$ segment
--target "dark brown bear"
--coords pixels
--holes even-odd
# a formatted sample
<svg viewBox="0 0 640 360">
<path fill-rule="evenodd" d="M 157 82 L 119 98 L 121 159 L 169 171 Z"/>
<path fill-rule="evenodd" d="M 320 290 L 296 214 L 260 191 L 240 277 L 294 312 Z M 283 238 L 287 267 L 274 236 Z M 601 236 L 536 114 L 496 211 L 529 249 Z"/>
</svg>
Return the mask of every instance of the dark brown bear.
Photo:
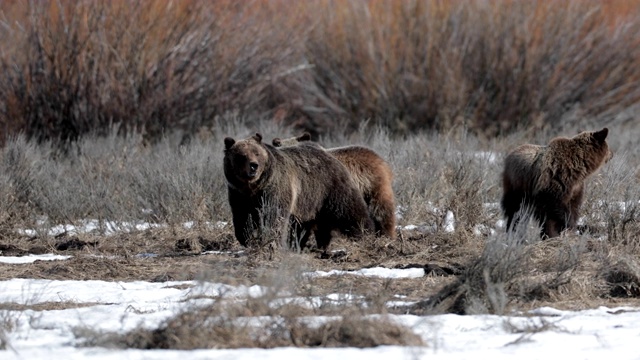
<svg viewBox="0 0 640 360">
<path fill-rule="evenodd" d="M 383 235 L 392 239 L 396 239 L 395 199 L 392 186 L 393 174 L 390 165 L 373 150 L 362 146 L 344 146 L 346 147 L 330 148 L 325 150 L 345 165 L 367 205 L 369 214 L 373 221 L 377 235 Z M 274 146 L 283 148 L 300 144 L 311 140 L 310 134 L 305 133 L 301 136 L 285 139 L 276 138 L 271 141 Z"/>
<path fill-rule="evenodd" d="M 596 171 L 613 156 L 606 141 L 608 129 L 604 128 L 594 132 L 583 132 L 571 138 L 556 137 L 546 146 L 526 144 L 518 147 L 506 156 L 503 177 L 503 194 L 501 205 L 507 220 L 507 232 L 515 229 L 519 218 L 526 215 L 519 212 L 522 208 L 532 212 L 531 213 L 541 226 L 541 236 L 550 238 L 558 236 L 564 229 L 575 228 L 583 198 L 585 179 Z"/>
<path fill-rule="evenodd" d="M 359 237 L 366 231 L 373 231 L 373 224 L 368 215 L 366 205 L 343 165 L 318 146 L 311 143 L 301 146 L 279 149 L 261 142 L 262 137 L 259 133 L 252 137 L 237 141 L 229 137 L 225 138 L 224 172 L 227 181 L 229 202 L 232 211 L 235 236 L 243 246 L 249 245 L 249 239 L 264 237 L 264 230 L 276 230 L 276 234 L 303 237 L 298 245 L 303 249 L 308 236 L 302 236 L 303 232 L 308 232 L 315 228 L 317 248 L 325 249 L 329 245 L 333 230 L 338 230 L 350 237 Z"/>
</svg>

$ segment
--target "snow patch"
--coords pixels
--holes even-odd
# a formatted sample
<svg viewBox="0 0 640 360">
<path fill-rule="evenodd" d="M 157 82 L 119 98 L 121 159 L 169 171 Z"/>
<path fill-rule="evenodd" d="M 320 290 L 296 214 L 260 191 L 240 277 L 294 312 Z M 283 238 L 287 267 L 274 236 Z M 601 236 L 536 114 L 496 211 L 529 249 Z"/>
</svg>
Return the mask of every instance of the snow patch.
<svg viewBox="0 0 640 360">
<path fill-rule="evenodd" d="M 326 271 L 318 271 L 305 273 L 305 275 L 312 277 L 326 277 L 331 276 L 352 275 L 369 277 L 392 278 L 398 279 L 399 278 L 416 278 L 423 277 L 425 273 L 424 269 L 420 268 L 396 269 L 391 269 L 380 267 L 373 267 L 375 268 L 370 268 L 352 271 L 333 270 L 325 272 Z"/>
<path fill-rule="evenodd" d="M 0 263 L 13 264 L 27 264 L 32 263 L 39 260 L 44 261 L 63 260 L 67 260 L 73 256 L 60 255 L 52 254 L 39 254 L 37 255 L 31 254 L 24 256 L 0 256 Z"/>
</svg>

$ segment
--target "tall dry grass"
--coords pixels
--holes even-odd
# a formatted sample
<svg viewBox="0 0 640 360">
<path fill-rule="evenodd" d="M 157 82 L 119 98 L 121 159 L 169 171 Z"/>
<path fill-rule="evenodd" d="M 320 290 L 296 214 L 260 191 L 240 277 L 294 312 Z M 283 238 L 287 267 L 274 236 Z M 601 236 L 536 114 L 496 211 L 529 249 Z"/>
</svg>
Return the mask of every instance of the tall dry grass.
<svg viewBox="0 0 640 360">
<path fill-rule="evenodd" d="M 395 175 L 393 185 L 398 207 L 399 236 L 397 242 L 370 238 L 355 243 L 336 238 L 338 251 L 328 259 L 319 259 L 313 254 L 302 254 L 328 265 L 348 269 L 375 266 L 400 267 L 424 267 L 428 277 L 454 275 L 449 286 L 415 311 L 504 313 L 515 307 L 559 301 L 578 301 L 590 306 L 603 299 L 639 296 L 640 283 L 639 244 L 640 224 L 637 220 L 640 198 L 637 182 L 639 158 L 636 133 L 613 129 L 611 139 L 630 146 L 614 146 L 615 157 L 587 182 L 580 235 L 570 231 L 554 241 L 538 241 L 538 229 L 523 222 L 526 232 L 510 239 L 497 223 L 503 218 L 497 205 L 501 195 L 500 174 L 504 153 L 526 135 L 488 141 L 464 132 L 427 136 L 419 134 L 398 138 L 382 127 L 364 127 L 356 133 L 329 134 L 318 139 L 326 147 L 351 144 L 363 144 L 371 147 L 390 162 Z M 220 118 L 216 125 L 218 131 L 196 137 L 188 145 L 181 145 L 181 135 L 168 136 L 148 145 L 140 135 L 120 136 L 116 128 L 106 136 L 90 135 L 76 143 L 78 149 L 58 157 L 54 143 L 39 143 L 22 136 L 10 139 L 0 152 L 0 242 L 6 249 L 42 246 L 53 251 L 67 251 L 57 245 L 72 237 L 55 238 L 46 231 L 57 224 L 82 224 L 88 219 L 99 219 L 99 227 L 94 234 L 77 236 L 88 245 L 100 243 L 98 251 L 121 254 L 198 254 L 206 250 L 239 249 L 232 235 L 222 163 L 225 136 L 247 137 L 259 129 L 267 140 L 294 135 L 293 129 L 274 126 L 272 122 L 228 116 Z M 128 236 L 104 236 L 110 221 L 133 223 L 148 222 L 170 225 L 165 230 Z M 251 270 L 261 263 L 276 264 L 284 252 L 266 253 L 247 251 L 246 266 Z M 20 230 L 37 229 L 36 236 L 23 236 Z M 220 229 L 209 225 L 223 220 L 230 224 Z M 188 231 L 181 224 L 193 222 Z"/>
<path fill-rule="evenodd" d="M 203 127 L 211 127 L 216 115 L 235 110 L 260 112 L 256 107 L 264 103 L 272 75 L 287 65 L 291 51 L 284 40 L 296 38 L 287 33 L 284 26 L 274 26 L 268 20 L 274 11 L 271 4 L 260 2 L 225 2 L 206 3 L 194 1 L 175 2 L 103 2 L 83 1 L 61 2 L 4 3 L 16 19 L 7 19 L 3 46 L 7 45 L 2 57 L 1 122 L 4 135 L 22 130 L 29 137 L 41 140 L 74 140 L 91 132 L 105 133 L 116 123 L 122 132 L 140 132 L 153 142 L 167 132 L 179 130 L 190 136 Z"/>
<path fill-rule="evenodd" d="M 22 132 L 31 138 L 68 142 L 91 132 L 105 133 L 116 123 L 122 132 L 142 132 L 150 142 L 169 132 L 181 131 L 185 143 L 203 128 L 215 128 L 215 118 L 229 112 L 290 124 L 318 135 L 337 129 L 357 130 L 363 120 L 390 128 L 394 133 L 408 133 L 427 129 L 446 130 L 460 125 L 486 135 L 504 134 L 520 128 L 571 128 L 579 122 L 625 122 L 632 118 L 640 97 L 637 85 L 640 75 L 637 45 L 640 38 L 639 7 L 625 1 L 464 1 L 414 0 L 373 2 L 336 0 L 294 2 L 253 0 L 240 2 L 156 1 L 71 1 L 5 1 L 0 4 L 0 133 L 3 143 L 9 135 Z"/>
</svg>

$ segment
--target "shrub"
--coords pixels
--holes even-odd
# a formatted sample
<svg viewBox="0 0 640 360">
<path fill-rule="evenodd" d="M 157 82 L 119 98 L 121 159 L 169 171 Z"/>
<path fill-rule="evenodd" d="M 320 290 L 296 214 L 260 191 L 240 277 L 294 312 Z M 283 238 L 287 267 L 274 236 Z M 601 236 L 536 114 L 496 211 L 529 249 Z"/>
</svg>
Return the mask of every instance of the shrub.
<svg viewBox="0 0 640 360">
<path fill-rule="evenodd" d="M 410 0 L 373 2 L 338 0 L 302 2 L 252 0 L 247 2 L 95 1 L 74 1 L 3 2 L 0 6 L 6 19 L 0 28 L 0 141 L 4 144 L 8 135 L 21 132 L 40 141 L 51 140 L 64 144 L 93 132 L 107 134 L 114 123 L 122 133 L 141 132 L 150 143 L 179 130 L 184 144 L 202 129 L 216 128 L 216 118 L 230 112 L 295 126 L 317 135 L 342 130 L 356 132 L 364 120 L 387 127 L 397 134 L 434 130 L 445 131 L 458 126 L 490 136 L 510 133 L 521 128 L 556 129 L 597 122 L 628 123 L 640 99 L 640 89 L 635 85 L 640 79 L 639 53 L 640 27 L 639 9 L 625 2 L 571 1 L 559 2 Z"/>
</svg>

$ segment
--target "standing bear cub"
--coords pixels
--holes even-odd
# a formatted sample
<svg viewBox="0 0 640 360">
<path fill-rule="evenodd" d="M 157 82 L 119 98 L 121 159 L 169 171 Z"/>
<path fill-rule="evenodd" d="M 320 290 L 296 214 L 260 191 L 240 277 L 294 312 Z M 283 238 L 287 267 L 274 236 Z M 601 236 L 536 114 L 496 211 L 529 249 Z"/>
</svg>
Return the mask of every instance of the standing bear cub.
<svg viewBox="0 0 640 360">
<path fill-rule="evenodd" d="M 326 149 L 328 153 L 337 159 L 346 167 L 367 205 L 370 216 L 374 223 L 376 234 L 386 236 L 393 240 L 396 236 L 395 201 L 392 185 L 393 175 L 391 168 L 387 162 L 375 152 L 367 147 L 359 146 L 345 146 Z M 285 139 L 274 138 L 271 143 L 276 147 L 284 148 L 308 142 L 311 138 L 309 133 L 305 133 L 299 136 Z"/>
<path fill-rule="evenodd" d="M 366 205 L 344 166 L 318 146 L 311 143 L 303 146 L 279 149 L 267 144 L 262 143 L 262 136 L 258 133 L 251 137 L 237 141 L 229 137 L 225 138 L 224 169 L 228 190 L 228 198 L 232 213 L 235 235 L 241 245 L 248 246 L 252 238 L 265 236 L 264 230 L 274 230 L 277 236 L 290 236 L 290 242 L 303 237 L 299 244 L 300 248 L 304 248 L 307 237 L 303 235 L 314 227 L 318 248 L 325 249 L 329 245 L 333 231 L 338 230 L 350 237 L 362 236 L 363 231 L 373 231 L 373 224 L 368 215 Z"/>
<path fill-rule="evenodd" d="M 524 217 L 523 212 L 530 211 L 541 226 L 541 236 L 550 238 L 558 236 L 564 229 L 575 228 L 579 215 L 579 209 L 583 200 L 585 179 L 596 171 L 613 156 L 606 141 L 609 129 L 604 129 L 592 132 L 583 132 L 571 138 L 556 137 L 546 146 L 526 144 L 518 147 L 508 154 L 505 160 L 503 176 L 503 194 L 501 205 L 507 220 L 507 232 L 515 229 L 519 219 Z"/>
</svg>

